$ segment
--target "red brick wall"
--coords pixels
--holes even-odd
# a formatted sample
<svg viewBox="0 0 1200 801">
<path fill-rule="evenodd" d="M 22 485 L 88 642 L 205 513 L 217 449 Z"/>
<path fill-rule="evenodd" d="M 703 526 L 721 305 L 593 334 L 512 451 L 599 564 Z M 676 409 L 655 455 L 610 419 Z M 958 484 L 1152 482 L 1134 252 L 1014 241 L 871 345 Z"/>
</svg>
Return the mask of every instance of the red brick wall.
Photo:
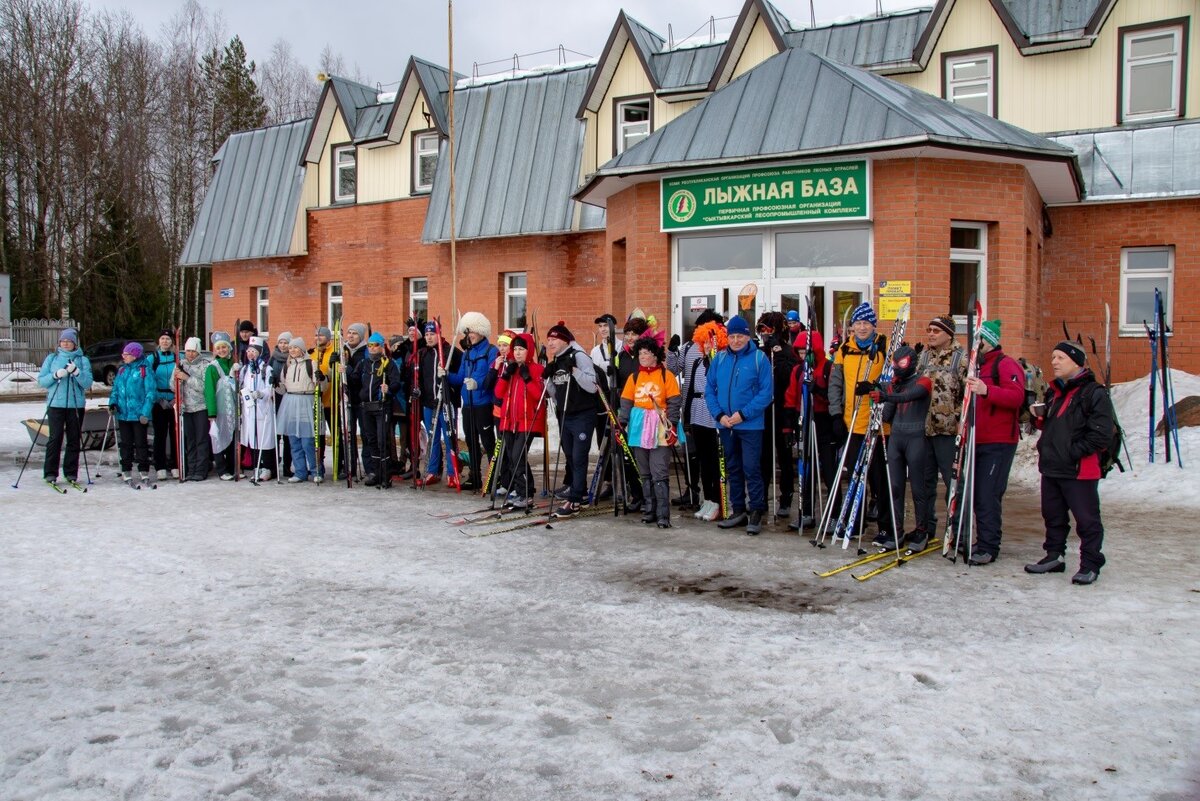
<svg viewBox="0 0 1200 801">
<path fill-rule="evenodd" d="M 1196 341 L 1200 328 L 1197 300 L 1190 293 L 1200 285 L 1200 199 L 1182 199 L 1053 208 L 1049 212 L 1054 234 L 1046 240 L 1046 254 L 1042 278 L 1042 350 L 1047 353 L 1062 336 L 1063 319 L 1071 332 L 1096 337 L 1101 362 L 1103 358 L 1103 303 L 1111 304 L 1113 323 L 1113 381 L 1125 381 L 1148 374 L 1151 356 L 1145 335 L 1118 336 L 1121 249 L 1125 247 L 1175 245 L 1173 337 L 1168 341 L 1172 367 L 1200 374 L 1200 351 Z"/>
</svg>

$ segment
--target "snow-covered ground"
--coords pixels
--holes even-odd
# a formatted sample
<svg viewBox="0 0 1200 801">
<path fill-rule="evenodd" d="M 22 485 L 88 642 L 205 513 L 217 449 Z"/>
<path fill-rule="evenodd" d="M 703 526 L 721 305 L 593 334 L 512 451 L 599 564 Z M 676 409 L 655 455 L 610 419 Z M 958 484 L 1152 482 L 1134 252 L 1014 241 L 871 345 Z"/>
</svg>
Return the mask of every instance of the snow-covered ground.
<svg viewBox="0 0 1200 801">
<path fill-rule="evenodd" d="M 930 555 L 864 583 L 812 575 L 848 558 L 774 529 L 755 539 L 689 520 L 665 533 L 626 519 L 590 518 L 473 539 L 431 514 L 484 505 L 450 491 L 203 483 L 131 492 L 106 469 L 88 494 L 57 495 L 40 483 L 40 463 L 10 490 L 29 440 L 16 421 L 41 414 L 40 404 L 0 404 L 0 520 L 0 797 L 7 799 L 1005 799 L 1200 799 L 1200 584 L 1194 523 L 1200 442 L 1182 431 L 1186 469 L 1145 466 L 1145 427 L 1125 422 L 1138 471 L 1105 482 L 1108 566 L 1096 586 L 1073 588 L 1067 575 L 1027 576 L 1020 565 L 1041 556 L 1037 494 L 1023 471 L 1006 502 L 1006 543 L 999 563 L 972 569 Z"/>
</svg>

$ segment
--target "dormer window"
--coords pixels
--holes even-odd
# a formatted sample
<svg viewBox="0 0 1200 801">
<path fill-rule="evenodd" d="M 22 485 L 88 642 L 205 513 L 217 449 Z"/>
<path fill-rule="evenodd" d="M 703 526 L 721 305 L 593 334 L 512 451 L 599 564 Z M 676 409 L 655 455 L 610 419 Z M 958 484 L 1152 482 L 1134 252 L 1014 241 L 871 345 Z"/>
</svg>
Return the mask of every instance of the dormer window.
<svg viewBox="0 0 1200 801">
<path fill-rule="evenodd" d="M 338 203 L 354 203 L 356 199 L 356 151 L 354 145 L 342 145 L 333 147 L 333 202 Z"/>
<path fill-rule="evenodd" d="M 1120 122 L 1136 122 L 1146 120 L 1183 117 L 1182 90 L 1185 71 L 1186 21 L 1179 21 L 1172 24 L 1157 24 L 1121 29 L 1120 34 L 1121 62 Z"/>
<path fill-rule="evenodd" d="M 953 103 L 993 117 L 997 116 L 995 87 L 996 79 L 996 47 L 987 50 L 967 53 L 943 54 L 943 98 Z"/>
<path fill-rule="evenodd" d="M 414 132 L 412 138 L 413 159 L 412 168 L 412 194 L 431 192 L 439 154 L 439 137 L 436 131 L 428 132 Z"/>
<path fill-rule="evenodd" d="M 615 129 L 614 156 L 621 153 L 649 136 L 652 126 L 650 96 L 637 98 L 625 99 L 615 101 Z"/>
</svg>

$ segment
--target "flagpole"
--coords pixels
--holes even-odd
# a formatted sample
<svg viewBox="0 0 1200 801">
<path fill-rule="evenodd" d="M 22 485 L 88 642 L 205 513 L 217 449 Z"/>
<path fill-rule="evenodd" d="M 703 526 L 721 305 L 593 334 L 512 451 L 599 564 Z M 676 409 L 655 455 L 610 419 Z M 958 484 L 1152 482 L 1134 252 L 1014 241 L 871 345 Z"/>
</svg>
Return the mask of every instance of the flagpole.
<svg viewBox="0 0 1200 801">
<path fill-rule="evenodd" d="M 448 0 L 448 59 L 449 83 L 448 102 L 449 136 L 448 148 L 449 170 L 449 229 L 451 285 L 451 310 L 457 310 L 456 214 L 455 174 L 454 147 L 455 124 L 454 105 L 455 75 L 453 65 L 453 0 Z M 459 321 L 455 320 L 454 325 Z"/>
</svg>

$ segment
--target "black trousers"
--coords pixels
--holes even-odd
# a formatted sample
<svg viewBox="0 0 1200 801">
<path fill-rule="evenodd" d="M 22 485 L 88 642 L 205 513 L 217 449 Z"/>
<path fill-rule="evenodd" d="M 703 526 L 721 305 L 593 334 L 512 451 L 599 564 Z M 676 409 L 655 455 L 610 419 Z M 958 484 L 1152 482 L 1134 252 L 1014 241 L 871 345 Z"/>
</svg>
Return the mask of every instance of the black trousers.
<svg viewBox="0 0 1200 801">
<path fill-rule="evenodd" d="M 184 412 L 184 433 L 186 470 L 185 478 L 205 479 L 209 475 L 212 458 L 208 416 L 205 409 L 193 412 Z"/>
<path fill-rule="evenodd" d="M 388 483 L 388 466 L 389 452 L 388 443 L 391 427 L 391 415 L 390 404 L 381 404 L 382 408 L 374 409 L 363 407 L 361 420 L 364 440 L 362 458 L 365 471 L 369 476 L 376 476 L 383 483 Z"/>
<path fill-rule="evenodd" d="M 1104 534 L 1098 491 L 1099 480 L 1059 479 L 1041 476 L 1041 509 L 1046 528 L 1044 548 L 1047 554 L 1061 556 L 1065 554 L 1070 527 L 1068 512 L 1074 517 L 1081 544 L 1080 571 L 1098 571 L 1107 562 L 1101 550 Z"/>
<path fill-rule="evenodd" d="M 44 478 L 57 479 L 59 472 L 60 456 L 62 460 L 62 469 L 64 477 L 71 480 L 77 480 L 81 441 L 82 420 L 85 412 L 84 408 L 65 408 L 51 407 L 46 414 L 49 427 L 49 437 L 46 448 L 43 469 Z M 64 437 L 66 442 L 65 454 L 62 453 Z"/>
<path fill-rule="evenodd" d="M 532 440 L 532 435 L 521 432 L 507 431 L 502 434 L 504 440 L 501 473 L 495 481 L 500 482 L 496 485 L 505 487 L 514 495 L 529 499 L 534 496 L 536 489 L 533 472 L 528 462 L 528 454 L 529 444 Z"/>
<path fill-rule="evenodd" d="M 898 520 L 898 534 L 904 535 L 905 504 L 904 493 L 906 482 L 911 484 L 911 491 L 914 507 L 914 519 L 918 528 L 922 528 L 922 522 L 929 518 L 928 506 L 931 500 L 926 494 L 925 470 L 928 457 L 927 448 L 927 440 L 923 433 L 914 434 L 893 434 L 888 441 L 888 460 L 893 494 L 892 501 Z"/>
<path fill-rule="evenodd" d="M 975 453 L 975 462 L 973 470 L 974 490 L 973 494 L 977 536 L 975 551 L 999 555 L 1002 536 L 1002 500 L 1007 489 L 1009 474 L 1016 450 L 1016 444 L 1000 443 L 976 444 Z"/>
<path fill-rule="evenodd" d="M 140 473 L 147 473 L 150 468 L 150 462 L 148 450 L 148 426 L 136 420 L 132 421 L 118 420 L 120 465 L 122 473 L 130 473 L 135 459 Z"/>
<path fill-rule="evenodd" d="M 780 502 L 790 506 L 794 491 L 796 479 L 795 465 L 791 457 L 791 449 L 786 436 L 779 430 L 772 431 L 765 428 L 763 432 L 762 456 L 760 461 L 762 473 L 768 495 L 774 493 L 770 482 L 778 468 L 778 489 Z"/>
<path fill-rule="evenodd" d="M 928 500 L 923 519 L 918 518 L 918 524 L 931 534 L 937 533 L 938 525 L 936 506 L 938 480 L 940 476 L 945 489 L 947 505 L 949 501 L 949 489 L 953 474 L 953 466 L 956 454 L 954 443 L 955 437 L 951 435 L 939 435 L 926 438 L 927 447 L 925 465 L 925 494 Z M 950 521 L 953 530 L 955 521 Z"/>
<path fill-rule="evenodd" d="M 469 474 L 471 483 L 482 486 L 482 476 L 481 469 L 484 452 L 490 457 L 494 450 L 496 443 L 493 407 L 490 403 L 476 406 L 463 406 L 461 410 L 469 457 Z"/>
<path fill-rule="evenodd" d="M 223 475 L 227 474 L 234 475 L 239 471 L 235 466 L 235 452 L 236 446 L 232 441 L 231 444 L 222 451 L 215 453 L 213 458 L 215 470 L 218 475 Z"/>
<path fill-rule="evenodd" d="M 154 436 L 154 467 L 159 470 L 170 470 L 178 466 L 175 420 L 175 411 L 173 406 L 169 405 L 164 409 L 161 402 L 156 402 L 152 409 L 151 421 L 153 426 Z"/>
<path fill-rule="evenodd" d="M 691 442 L 688 449 L 695 456 L 694 469 L 692 476 L 693 484 L 700 487 L 705 500 L 719 503 L 721 498 L 718 434 L 716 429 L 694 424 L 688 429 Z"/>
</svg>

